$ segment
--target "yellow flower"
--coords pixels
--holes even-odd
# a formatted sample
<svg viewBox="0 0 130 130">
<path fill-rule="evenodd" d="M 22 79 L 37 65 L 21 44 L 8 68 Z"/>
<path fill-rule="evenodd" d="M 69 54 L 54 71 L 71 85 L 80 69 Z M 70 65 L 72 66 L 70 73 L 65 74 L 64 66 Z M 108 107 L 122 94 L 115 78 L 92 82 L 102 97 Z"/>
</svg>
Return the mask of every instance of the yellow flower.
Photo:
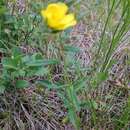
<svg viewBox="0 0 130 130">
<path fill-rule="evenodd" d="M 41 14 L 46 21 L 49 27 L 53 28 L 51 29 L 60 30 L 64 30 L 69 27 L 76 25 L 76 21 L 75 17 L 73 13 L 67 14 L 68 10 L 68 8 L 66 4 L 62 3 L 51 3 L 53 4 L 49 4 L 47 8 L 44 10 L 45 9 L 41 10 Z"/>
</svg>

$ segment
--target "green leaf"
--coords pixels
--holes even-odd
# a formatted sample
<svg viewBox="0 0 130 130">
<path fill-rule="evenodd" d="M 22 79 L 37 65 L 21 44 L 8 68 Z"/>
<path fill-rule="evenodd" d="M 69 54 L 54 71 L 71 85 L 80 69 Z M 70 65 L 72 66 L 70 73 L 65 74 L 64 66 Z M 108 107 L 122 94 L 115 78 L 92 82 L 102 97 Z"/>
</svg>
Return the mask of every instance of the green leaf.
<svg viewBox="0 0 130 130">
<path fill-rule="evenodd" d="M 29 82 L 25 80 L 17 80 L 16 83 L 16 87 L 19 88 L 24 88 L 29 87 Z"/>
<path fill-rule="evenodd" d="M 72 108 L 71 106 L 69 109 L 68 107 L 68 116 L 70 120 L 71 123 L 72 121 L 72 123 L 76 129 L 76 130 L 80 130 L 80 126 L 81 122 L 80 124 L 80 119 L 77 115 L 76 113 Z"/>
<path fill-rule="evenodd" d="M 67 51 L 72 52 L 76 52 L 74 53 L 80 52 L 80 48 L 68 45 L 64 45 L 64 50 Z"/>
<path fill-rule="evenodd" d="M 25 71 L 21 69 L 21 70 L 14 71 L 10 74 L 14 77 L 18 77 L 20 76 L 24 77 L 26 73 Z"/>
<path fill-rule="evenodd" d="M 21 56 L 21 50 L 18 48 L 16 47 L 12 49 L 12 55 L 15 59 L 15 57 Z"/>
<path fill-rule="evenodd" d="M 50 60 L 41 60 L 29 61 L 27 64 L 27 66 L 31 67 L 40 66 L 50 65 L 54 64 L 58 64 L 59 63 L 58 60 L 52 60 L 54 59 Z"/>
<path fill-rule="evenodd" d="M 66 86 L 62 84 L 55 84 L 47 80 L 40 80 L 35 83 L 41 86 L 46 87 L 49 89 L 55 88 L 56 89 L 60 89 Z"/>
<path fill-rule="evenodd" d="M 86 86 L 86 77 L 84 78 L 82 78 L 74 82 L 73 85 L 75 89 L 76 92 L 80 90 L 84 87 Z"/>
<path fill-rule="evenodd" d="M 69 86 L 71 87 L 67 87 L 67 91 L 68 97 L 70 101 L 71 104 L 72 102 L 74 109 L 75 107 L 76 111 L 80 111 L 80 100 L 79 102 L 78 97 L 73 86 Z"/>
<path fill-rule="evenodd" d="M 97 101 L 91 100 L 91 104 L 94 109 L 98 109 L 98 104 L 95 102 Z"/>
<path fill-rule="evenodd" d="M 42 66 L 38 67 L 40 66 L 37 67 L 37 66 L 33 67 L 29 67 L 31 68 L 27 69 L 27 73 L 26 73 L 28 77 L 33 76 L 43 76 L 47 74 L 48 72 L 48 68 L 46 68 Z"/>
<path fill-rule="evenodd" d="M 16 64 L 15 64 L 11 58 L 3 58 L 2 61 L 3 68 L 4 67 L 8 69 L 12 69 L 17 70 Z"/>
<path fill-rule="evenodd" d="M 1 7 L 0 8 L 0 15 L 2 15 L 6 12 L 6 8 L 3 6 Z"/>
<path fill-rule="evenodd" d="M 43 67 L 40 67 L 35 73 L 36 76 L 43 76 L 48 73 L 48 69 Z"/>
<path fill-rule="evenodd" d="M 91 108 L 97 109 L 98 108 L 98 104 L 95 102 L 97 101 L 95 101 L 91 99 L 92 100 L 83 100 L 80 105 L 81 105 L 82 108 L 87 109 L 93 109 Z"/>
<path fill-rule="evenodd" d="M 21 69 L 18 71 L 19 75 L 20 76 L 24 77 L 26 73 L 24 70 Z"/>
<path fill-rule="evenodd" d="M 5 90 L 5 86 L 1 85 L 0 86 L 0 95 L 2 92 L 3 94 Z"/>
<path fill-rule="evenodd" d="M 37 81 L 37 84 L 39 84 L 50 89 L 57 87 L 56 85 L 47 80 L 40 80 L 42 81 Z"/>
<path fill-rule="evenodd" d="M 98 73 L 97 74 L 97 78 L 99 81 L 103 81 L 107 79 L 108 75 L 108 73 L 106 72 L 100 72 Z"/>
</svg>

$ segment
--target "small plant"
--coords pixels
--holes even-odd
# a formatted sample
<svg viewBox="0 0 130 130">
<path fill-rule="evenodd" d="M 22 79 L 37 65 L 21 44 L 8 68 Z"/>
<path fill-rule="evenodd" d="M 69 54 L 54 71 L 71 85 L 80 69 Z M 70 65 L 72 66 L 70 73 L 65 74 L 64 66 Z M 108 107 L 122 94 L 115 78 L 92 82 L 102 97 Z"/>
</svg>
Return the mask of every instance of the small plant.
<svg viewBox="0 0 130 130">
<path fill-rule="evenodd" d="M 2 92 L 1 90 L 2 93 L 4 88 L 5 89 L 22 88 L 29 87 L 29 82 L 28 80 L 32 77 L 36 76 L 40 76 L 43 77 L 43 76 L 48 74 L 49 70 L 48 65 L 55 64 L 59 63 L 58 62 L 57 60 L 51 60 L 43 59 L 41 55 L 37 53 L 35 53 L 32 55 L 25 55 L 21 52 L 19 48 L 14 48 L 12 51 L 11 55 L 8 57 L 6 57 L 2 58 L 2 63 L 3 69 L 1 79 L 1 88 Z"/>
</svg>

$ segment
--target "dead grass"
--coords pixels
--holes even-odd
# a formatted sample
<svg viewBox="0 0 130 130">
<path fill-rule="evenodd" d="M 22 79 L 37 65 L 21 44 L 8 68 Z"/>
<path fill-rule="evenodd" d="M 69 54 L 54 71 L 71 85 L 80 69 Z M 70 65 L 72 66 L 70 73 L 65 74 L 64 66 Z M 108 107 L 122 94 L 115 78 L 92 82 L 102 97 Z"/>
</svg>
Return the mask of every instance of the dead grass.
<svg viewBox="0 0 130 130">
<path fill-rule="evenodd" d="M 4 130 L 72 130 L 74 129 L 71 124 L 70 125 L 67 120 L 64 124 L 64 121 L 66 118 L 67 112 L 63 105 L 63 103 L 59 97 L 58 98 L 56 90 L 49 91 L 45 88 L 38 87 L 32 86 L 31 88 L 24 90 L 7 92 L 0 96 L 1 100 L 0 101 L 0 128 Z M 98 88 L 87 95 L 90 95 L 90 98 L 96 101 L 98 105 L 97 112 L 97 118 L 98 124 L 94 127 L 91 121 L 92 111 L 88 109 L 84 109 L 80 112 L 83 125 L 82 126 L 82 130 L 95 130 L 99 127 L 99 130 L 115 130 L 113 119 L 114 117 L 118 118 L 122 113 L 123 109 L 127 102 L 129 93 L 129 87 L 127 83 L 126 85 L 126 80 L 130 79 L 130 75 L 129 66 L 126 65 L 128 54 L 129 48 L 129 42 L 124 41 L 122 45 L 117 49 L 113 55 L 118 62 L 111 68 L 110 73 L 109 80 L 107 81 Z M 96 31 L 95 28 L 89 28 L 89 25 L 81 21 L 73 30 L 71 34 L 71 44 L 81 48 L 83 52 L 76 55 L 77 59 L 81 61 L 82 66 L 85 67 L 91 65 L 91 61 L 93 58 L 93 53 L 91 49 L 97 40 L 99 40 L 100 35 L 100 31 Z M 35 50 L 29 46 L 22 46 L 23 52 L 27 53 L 31 53 Z M 54 80 L 58 80 L 58 77 L 63 74 L 57 67 L 57 72 L 54 76 Z M 20 9 L 23 13 L 25 9 Z M 50 55 L 49 51 L 48 53 L 49 57 Z M 22 8 L 24 6 L 21 4 Z"/>
</svg>

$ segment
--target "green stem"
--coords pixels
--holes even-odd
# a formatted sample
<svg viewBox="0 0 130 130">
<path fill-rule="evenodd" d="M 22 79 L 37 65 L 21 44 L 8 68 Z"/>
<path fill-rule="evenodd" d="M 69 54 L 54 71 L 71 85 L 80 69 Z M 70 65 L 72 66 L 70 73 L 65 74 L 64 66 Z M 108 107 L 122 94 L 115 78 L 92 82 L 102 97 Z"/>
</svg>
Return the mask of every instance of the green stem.
<svg viewBox="0 0 130 130">
<path fill-rule="evenodd" d="M 100 43 L 97 53 L 97 58 L 99 54 L 103 43 L 103 41 L 105 34 L 106 29 L 111 15 L 115 4 L 115 0 L 114 0 L 110 11 L 109 13 L 106 21 L 105 24 L 101 37 Z"/>
<path fill-rule="evenodd" d="M 119 31 L 118 30 L 121 24 L 122 20 L 124 17 L 127 10 L 127 6 L 126 8 L 122 14 L 122 15 L 114 32 L 110 45 L 108 50 L 105 56 L 105 59 L 102 65 L 100 72 L 103 72 L 105 70 L 106 72 L 108 65 L 109 62 L 110 64 L 110 59 L 112 59 L 108 56 L 111 54 L 112 50 L 114 50 L 116 43 L 117 43 L 121 40 L 122 36 L 123 35 L 125 31 L 127 26 L 124 25 L 127 25 L 127 21 L 124 20 L 124 23 Z M 117 31 L 120 33 L 117 34 Z M 117 35 L 116 37 L 116 33 Z"/>
</svg>

